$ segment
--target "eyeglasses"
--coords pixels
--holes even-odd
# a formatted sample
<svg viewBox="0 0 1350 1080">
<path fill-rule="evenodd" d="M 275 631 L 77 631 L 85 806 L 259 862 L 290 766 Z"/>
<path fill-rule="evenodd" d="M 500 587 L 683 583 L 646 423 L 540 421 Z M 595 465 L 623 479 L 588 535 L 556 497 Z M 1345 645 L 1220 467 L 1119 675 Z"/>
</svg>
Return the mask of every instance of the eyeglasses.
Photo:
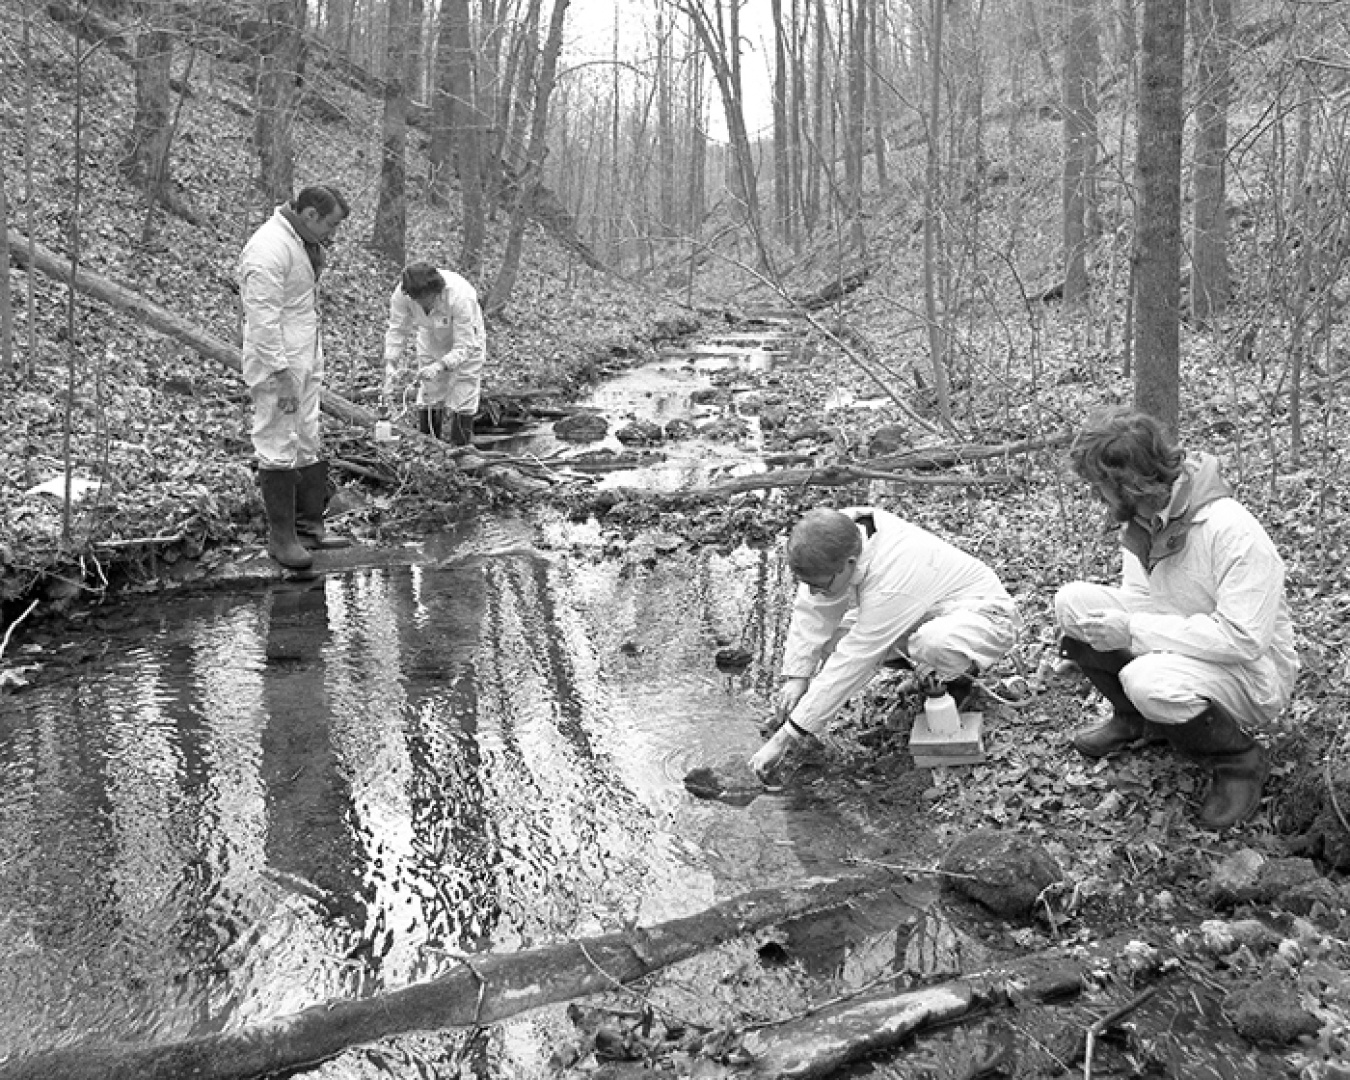
<svg viewBox="0 0 1350 1080">
<path fill-rule="evenodd" d="M 831 592 L 839 576 L 849 569 L 852 560 L 849 560 L 826 579 L 812 578 L 797 575 L 796 579 L 798 583 L 805 586 L 813 593 L 827 593 Z"/>
</svg>

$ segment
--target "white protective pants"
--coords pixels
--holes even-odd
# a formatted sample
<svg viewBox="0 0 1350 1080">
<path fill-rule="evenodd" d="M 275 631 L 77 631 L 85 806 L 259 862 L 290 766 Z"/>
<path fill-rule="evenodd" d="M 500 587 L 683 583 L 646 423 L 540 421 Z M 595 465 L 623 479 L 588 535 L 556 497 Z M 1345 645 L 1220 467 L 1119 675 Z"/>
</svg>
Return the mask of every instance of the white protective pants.
<svg viewBox="0 0 1350 1080">
<path fill-rule="evenodd" d="M 1180 724 L 1192 720 L 1215 701 L 1244 725 L 1264 726 L 1276 716 L 1258 704 L 1252 695 L 1253 674 L 1246 665 L 1220 663 L 1169 652 L 1152 652 L 1136 657 L 1118 673 L 1125 692 L 1145 719 L 1161 724 Z M 1090 612 L 1130 611 L 1119 588 L 1084 582 L 1072 582 L 1060 588 L 1055 597 L 1056 619 L 1064 634 L 1082 640 L 1080 617 Z"/>
<path fill-rule="evenodd" d="M 320 403 L 322 376 L 292 368 L 289 373 L 295 378 L 298 389 L 298 407 L 290 411 L 281 407 L 276 375 L 267 377 L 250 389 L 253 406 L 252 440 L 259 468 L 275 470 L 300 469 L 321 460 L 320 421 Z"/>
</svg>

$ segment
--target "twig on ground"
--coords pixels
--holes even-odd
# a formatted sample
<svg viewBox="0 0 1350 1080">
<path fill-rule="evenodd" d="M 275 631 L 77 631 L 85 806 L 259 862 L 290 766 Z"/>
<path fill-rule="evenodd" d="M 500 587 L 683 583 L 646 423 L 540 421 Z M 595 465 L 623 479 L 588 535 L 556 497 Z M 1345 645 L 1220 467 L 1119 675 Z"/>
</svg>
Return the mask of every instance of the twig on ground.
<svg viewBox="0 0 1350 1080">
<path fill-rule="evenodd" d="M 1083 1076 L 1084 1080 L 1091 1080 L 1093 1059 L 1096 1040 L 1104 1032 L 1144 1004 L 1156 994 L 1158 987 L 1155 985 L 1150 987 L 1122 1006 L 1097 1021 L 1087 1029 L 1084 1055 L 1084 1067 Z"/>
<path fill-rule="evenodd" d="M 893 864 L 876 861 L 854 856 L 844 858 L 845 863 L 870 866 L 906 873 L 940 876 L 970 880 L 979 880 L 976 876 L 968 874 L 935 868 L 929 868 L 900 864 Z"/>
<path fill-rule="evenodd" d="M 0 658 L 2 658 L 10 642 L 12 635 L 15 630 L 27 617 L 36 607 L 39 603 L 39 599 L 34 599 L 23 613 L 18 616 L 6 629 L 3 637 L 0 641 Z"/>
</svg>

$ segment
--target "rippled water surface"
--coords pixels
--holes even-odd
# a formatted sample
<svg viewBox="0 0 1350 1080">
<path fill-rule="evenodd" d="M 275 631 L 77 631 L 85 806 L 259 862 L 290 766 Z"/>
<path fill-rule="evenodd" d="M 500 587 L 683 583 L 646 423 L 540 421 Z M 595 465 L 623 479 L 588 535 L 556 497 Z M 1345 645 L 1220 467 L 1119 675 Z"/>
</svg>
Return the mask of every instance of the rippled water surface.
<svg viewBox="0 0 1350 1080">
<path fill-rule="evenodd" d="M 742 809 L 693 799 L 680 782 L 692 766 L 745 759 L 755 749 L 786 615 L 786 573 L 773 553 L 666 550 L 659 540 L 632 544 L 622 557 L 602 557 L 595 529 L 558 523 L 435 541 L 399 566 L 359 567 L 306 582 L 136 604 L 91 670 L 5 700 L 0 740 L 0 1054 L 86 1043 L 161 1041 L 235 1028 L 332 999 L 366 996 L 452 971 L 462 955 L 514 950 L 694 913 L 729 895 L 836 867 L 843 823 L 799 798 L 764 796 Z M 311 1073 L 328 1077 L 432 1075 L 455 1055 L 475 1075 L 501 1077 L 545 1075 L 553 1020 L 547 1011 L 499 1026 L 470 1048 L 453 1036 L 416 1036 L 376 1050 L 353 1051 Z M 723 645 L 743 646 L 755 659 L 742 675 L 722 674 L 712 660 Z"/>
</svg>

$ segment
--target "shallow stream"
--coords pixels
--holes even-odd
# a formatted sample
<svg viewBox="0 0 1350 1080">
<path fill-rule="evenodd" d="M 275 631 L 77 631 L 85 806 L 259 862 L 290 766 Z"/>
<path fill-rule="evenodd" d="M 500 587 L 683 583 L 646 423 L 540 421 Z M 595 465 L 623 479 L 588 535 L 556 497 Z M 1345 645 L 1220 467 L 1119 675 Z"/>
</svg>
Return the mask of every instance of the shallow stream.
<svg viewBox="0 0 1350 1080">
<path fill-rule="evenodd" d="M 460 956 L 515 950 L 695 913 L 730 895 L 839 870 L 860 823 L 804 790 L 764 795 L 741 807 L 692 798 L 681 782 L 691 767 L 745 761 L 758 745 L 786 617 L 790 576 L 774 550 L 697 551 L 657 532 L 612 553 L 596 525 L 548 517 L 488 519 L 397 552 L 362 549 L 322 557 L 326 572 L 308 582 L 266 576 L 227 591 L 121 601 L 98 615 L 97 658 L 72 675 L 6 699 L 0 727 L 0 1057 L 77 1044 L 157 1043 L 237 1028 L 333 999 L 367 996 L 453 971 Z M 562 1012 L 548 1010 L 493 1028 L 471 1057 L 473 1075 L 505 1078 L 544 1075 Z M 457 1035 L 349 1054 L 311 1071 L 319 1077 L 420 1076 L 456 1052 Z M 622 380 L 630 412 L 687 392 L 700 376 L 698 362 L 677 361 L 664 391 L 659 369 Z M 724 647 L 744 648 L 751 662 L 740 674 L 725 674 L 713 660 Z"/>
</svg>

